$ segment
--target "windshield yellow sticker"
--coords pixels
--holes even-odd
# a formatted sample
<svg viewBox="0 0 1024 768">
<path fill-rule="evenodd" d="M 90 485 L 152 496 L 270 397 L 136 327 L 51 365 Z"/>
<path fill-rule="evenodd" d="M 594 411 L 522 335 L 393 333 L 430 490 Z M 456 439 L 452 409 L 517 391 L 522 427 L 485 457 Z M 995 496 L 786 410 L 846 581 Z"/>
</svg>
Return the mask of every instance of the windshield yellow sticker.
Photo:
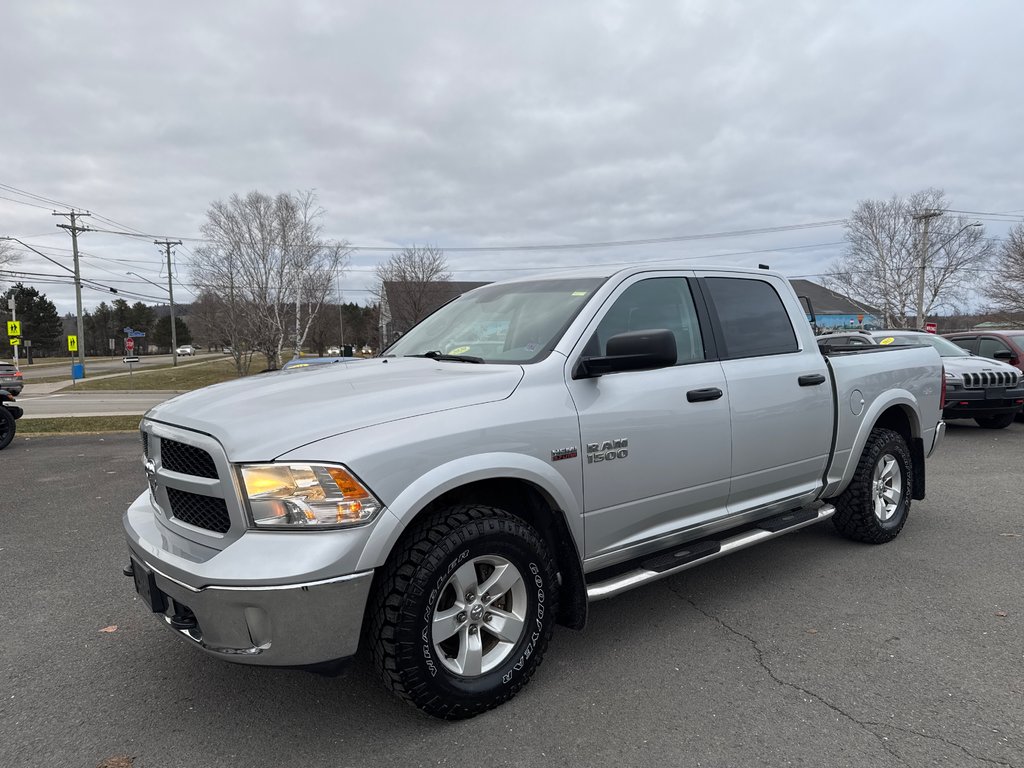
<svg viewBox="0 0 1024 768">
<path fill-rule="evenodd" d="M 575 291 L 571 294 L 574 298 L 575 297 L 585 296 L 588 293 L 585 291 Z"/>
<path fill-rule="evenodd" d="M 469 351 L 472 348 L 469 346 L 462 346 L 451 350 L 448 354 L 457 355 L 463 354 Z"/>
<path fill-rule="evenodd" d="M 887 337 L 882 339 L 879 343 L 881 345 L 888 345 L 893 343 L 894 341 L 894 337 Z"/>
</svg>

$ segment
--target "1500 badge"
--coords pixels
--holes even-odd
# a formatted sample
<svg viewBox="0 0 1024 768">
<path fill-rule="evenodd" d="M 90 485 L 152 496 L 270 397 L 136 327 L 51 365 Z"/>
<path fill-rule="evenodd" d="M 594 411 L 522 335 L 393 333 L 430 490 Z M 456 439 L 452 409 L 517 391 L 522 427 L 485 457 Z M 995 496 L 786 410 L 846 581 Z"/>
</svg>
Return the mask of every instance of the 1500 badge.
<svg viewBox="0 0 1024 768">
<path fill-rule="evenodd" d="M 590 443 L 586 445 L 587 464 L 620 459 L 624 459 L 628 457 L 628 438 L 622 438 L 598 443 Z"/>
</svg>

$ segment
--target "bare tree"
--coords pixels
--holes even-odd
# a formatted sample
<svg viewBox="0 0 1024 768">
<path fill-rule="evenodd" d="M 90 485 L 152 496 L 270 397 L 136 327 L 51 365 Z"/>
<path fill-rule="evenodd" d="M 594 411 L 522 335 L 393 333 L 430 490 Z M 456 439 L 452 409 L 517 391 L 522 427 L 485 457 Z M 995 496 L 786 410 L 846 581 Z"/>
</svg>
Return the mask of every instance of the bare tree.
<svg viewBox="0 0 1024 768">
<path fill-rule="evenodd" d="M 1024 223 L 1018 223 L 1009 232 L 1000 249 L 995 269 L 983 290 L 989 299 L 993 302 L 995 311 L 1008 315 L 1008 320 L 1019 324 L 1024 322 Z"/>
<path fill-rule="evenodd" d="M 926 189 L 905 198 L 860 201 L 846 224 L 847 250 L 831 267 L 825 278 L 826 285 L 858 302 L 879 309 L 886 327 L 906 327 L 913 324 L 923 325 L 924 319 L 938 309 L 956 310 L 966 300 L 981 276 L 981 270 L 993 253 L 992 243 L 984 236 L 983 228 L 964 217 L 944 213 L 948 207 L 943 190 Z M 916 299 L 922 265 L 924 270 L 924 296 L 922 317 L 917 317 Z"/>
<path fill-rule="evenodd" d="M 212 290 L 222 302 L 213 316 L 223 338 L 230 342 L 240 375 L 247 368 L 252 351 L 264 354 L 270 368 L 278 368 L 285 343 L 290 338 L 297 354 L 311 324 L 334 283 L 336 275 L 346 267 L 349 250 L 344 242 L 328 242 L 321 238 L 323 211 L 317 204 L 314 192 L 280 194 L 274 197 L 253 190 L 242 198 L 238 195 L 211 204 L 202 231 L 209 243 L 197 249 L 191 267 L 193 280 L 200 290 Z"/>
<path fill-rule="evenodd" d="M 438 284 L 450 282 L 451 276 L 443 250 L 430 246 L 412 246 L 392 255 L 387 261 L 376 268 L 378 302 L 380 310 L 381 347 L 385 346 L 395 335 L 403 333 L 436 308 L 439 294 Z"/>
<path fill-rule="evenodd" d="M 19 253 L 7 242 L 0 240 L 0 270 L 16 262 L 19 258 Z M 0 275 L 0 282 L 3 282 L 5 278 L 11 277 L 4 275 Z"/>
</svg>

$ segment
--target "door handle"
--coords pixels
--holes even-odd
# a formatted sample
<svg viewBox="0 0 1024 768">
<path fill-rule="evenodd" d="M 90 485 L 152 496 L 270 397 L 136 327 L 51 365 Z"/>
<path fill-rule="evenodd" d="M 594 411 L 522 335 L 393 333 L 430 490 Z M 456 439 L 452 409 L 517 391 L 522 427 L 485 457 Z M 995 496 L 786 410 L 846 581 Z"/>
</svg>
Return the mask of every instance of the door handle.
<svg viewBox="0 0 1024 768">
<path fill-rule="evenodd" d="M 800 386 L 815 386 L 823 383 L 826 381 L 826 377 L 822 374 L 810 374 L 806 375 L 803 375 L 798 378 L 798 382 Z"/>
<path fill-rule="evenodd" d="M 718 388 L 713 387 L 709 388 L 697 389 L 688 391 L 686 397 L 689 402 L 698 402 L 716 400 L 723 396 L 722 390 Z"/>
</svg>

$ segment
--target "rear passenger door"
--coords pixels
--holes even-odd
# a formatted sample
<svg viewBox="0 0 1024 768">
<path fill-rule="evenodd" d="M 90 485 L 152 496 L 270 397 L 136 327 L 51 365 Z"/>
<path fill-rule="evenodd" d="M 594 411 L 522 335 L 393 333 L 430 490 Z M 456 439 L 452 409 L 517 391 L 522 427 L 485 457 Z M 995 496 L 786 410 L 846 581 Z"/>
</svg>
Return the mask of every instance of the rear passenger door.
<svg viewBox="0 0 1024 768">
<path fill-rule="evenodd" d="M 793 324 L 808 322 L 802 313 L 788 310 L 779 292 L 788 288 L 779 277 L 709 272 L 699 274 L 699 283 L 706 297 L 731 401 L 732 477 L 728 508 L 732 515 L 771 505 L 783 508 L 811 500 L 820 487 L 831 448 L 834 416 L 830 373 L 817 345 L 803 350 Z"/>
</svg>

